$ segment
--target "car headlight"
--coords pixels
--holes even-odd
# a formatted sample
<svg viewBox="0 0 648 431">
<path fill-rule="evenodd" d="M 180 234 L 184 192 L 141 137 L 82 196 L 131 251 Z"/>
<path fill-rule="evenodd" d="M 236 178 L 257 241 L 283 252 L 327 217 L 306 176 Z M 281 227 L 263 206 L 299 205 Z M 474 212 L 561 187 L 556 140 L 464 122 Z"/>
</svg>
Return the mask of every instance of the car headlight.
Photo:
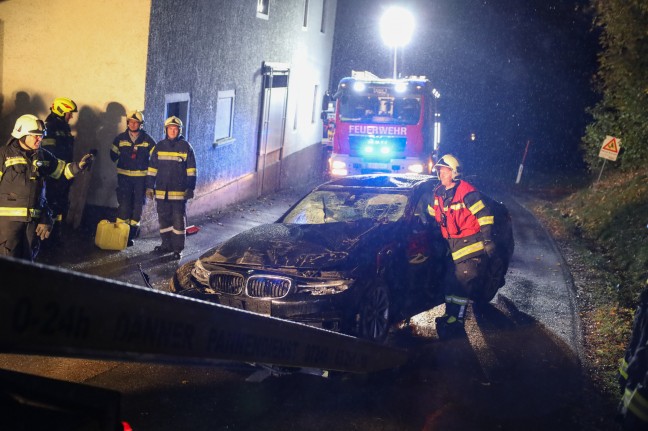
<svg viewBox="0 0 648 431">
<path fill-rule="evenodd" d="M 210 270 L 205 269 L 201 261 L 197 260 L 191 272 L 194 278 L 200 283 L 206 286 L 209 286 L 209 282 Z"/>
<path fill-rule="evenodd" d="M 332 281 L 310 282 L 297 284 L 299 293 L 308 293 L 314 296 L 336 294 L 346 291 L 352 285 L 352 280 L 330 280 Z"/>
</svg>

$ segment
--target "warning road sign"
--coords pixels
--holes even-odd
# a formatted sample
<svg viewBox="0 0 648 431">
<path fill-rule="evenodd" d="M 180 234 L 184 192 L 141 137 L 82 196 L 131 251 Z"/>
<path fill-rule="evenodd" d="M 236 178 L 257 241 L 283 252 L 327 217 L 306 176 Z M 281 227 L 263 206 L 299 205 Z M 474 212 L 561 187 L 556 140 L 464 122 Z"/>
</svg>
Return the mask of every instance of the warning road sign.
<svg viewBox="0 0 648 431">
<path fill-rule="evenodd" d="M 620 150 L 621 144 L 621 140 L 615 137 L 610 136 L 606 136 L 605 141 L 604 139 L 603 144 L 599 153 L 599 157 L 607 159 L 607 160 L 616 161 Z"/>
</svg>

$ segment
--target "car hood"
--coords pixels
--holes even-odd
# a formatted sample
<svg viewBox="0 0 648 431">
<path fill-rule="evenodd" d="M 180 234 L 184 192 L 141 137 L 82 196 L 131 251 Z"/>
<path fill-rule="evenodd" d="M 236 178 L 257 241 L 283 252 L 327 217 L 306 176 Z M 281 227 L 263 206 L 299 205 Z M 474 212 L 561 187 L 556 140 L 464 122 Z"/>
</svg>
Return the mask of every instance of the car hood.
<svg viewBox="0 0 648 431">
<path fill-rule="evenodd" d="M 363 219 L 353 222 L 344 222 L 313 225 L 301 224 L 287 224 L 277 223 L 261 225 L 239 234 L 220 245 L 212 255 L 201 259 L 202 263 L 225 263 L 269 267 L 314 268 L 322 269 L 328 267 L 341 265 L 350 258 L 360 243 L 364 244 L 371 238 L 383 237 L 384 232 L 393 227 L 394 223 L 380 223 L 370 219 Z"/>
</svg>

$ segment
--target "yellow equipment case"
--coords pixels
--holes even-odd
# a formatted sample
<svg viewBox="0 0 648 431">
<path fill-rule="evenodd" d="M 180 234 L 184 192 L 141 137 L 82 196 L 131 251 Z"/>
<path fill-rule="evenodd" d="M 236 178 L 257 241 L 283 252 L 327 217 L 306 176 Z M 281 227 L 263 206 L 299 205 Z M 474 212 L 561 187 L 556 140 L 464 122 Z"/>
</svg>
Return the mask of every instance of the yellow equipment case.
<svg viewBox="0 0 648 431">
<path fill-rule="evenodd" d="M 126 248 L 130 229 L 129 224 L 122 222 L 112 222 L 108 220 L 101 220 L 98 224 L 95 237 L 95 245 L 104 250 L 122 250 Z"/>
</svg>

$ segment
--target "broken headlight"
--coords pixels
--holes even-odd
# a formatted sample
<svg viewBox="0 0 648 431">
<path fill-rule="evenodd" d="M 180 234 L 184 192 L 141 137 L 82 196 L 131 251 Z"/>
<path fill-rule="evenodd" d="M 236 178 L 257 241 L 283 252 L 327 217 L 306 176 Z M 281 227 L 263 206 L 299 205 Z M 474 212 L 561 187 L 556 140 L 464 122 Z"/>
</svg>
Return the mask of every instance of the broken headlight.
<svg viewBox="0 0 648 431">
<path fill-rule="evenodd" d="M 205 286 L 209 286 L 209 281 L 210 271 L 204 268 L 201 261 L 197 260 L 195 263 L 194 267 L 191 272 L 196 281 Z"/>
<path fill-rule="evenodd" d="M 327 295 L 340 293 L 345 291 L 352 285 L 352 280 L 331 280 L 329 281 L 316 281 L 303 283 L 299 283 L 297 287 L 299 292 L 317 296 L 320 295 Z"/>
</svg>

